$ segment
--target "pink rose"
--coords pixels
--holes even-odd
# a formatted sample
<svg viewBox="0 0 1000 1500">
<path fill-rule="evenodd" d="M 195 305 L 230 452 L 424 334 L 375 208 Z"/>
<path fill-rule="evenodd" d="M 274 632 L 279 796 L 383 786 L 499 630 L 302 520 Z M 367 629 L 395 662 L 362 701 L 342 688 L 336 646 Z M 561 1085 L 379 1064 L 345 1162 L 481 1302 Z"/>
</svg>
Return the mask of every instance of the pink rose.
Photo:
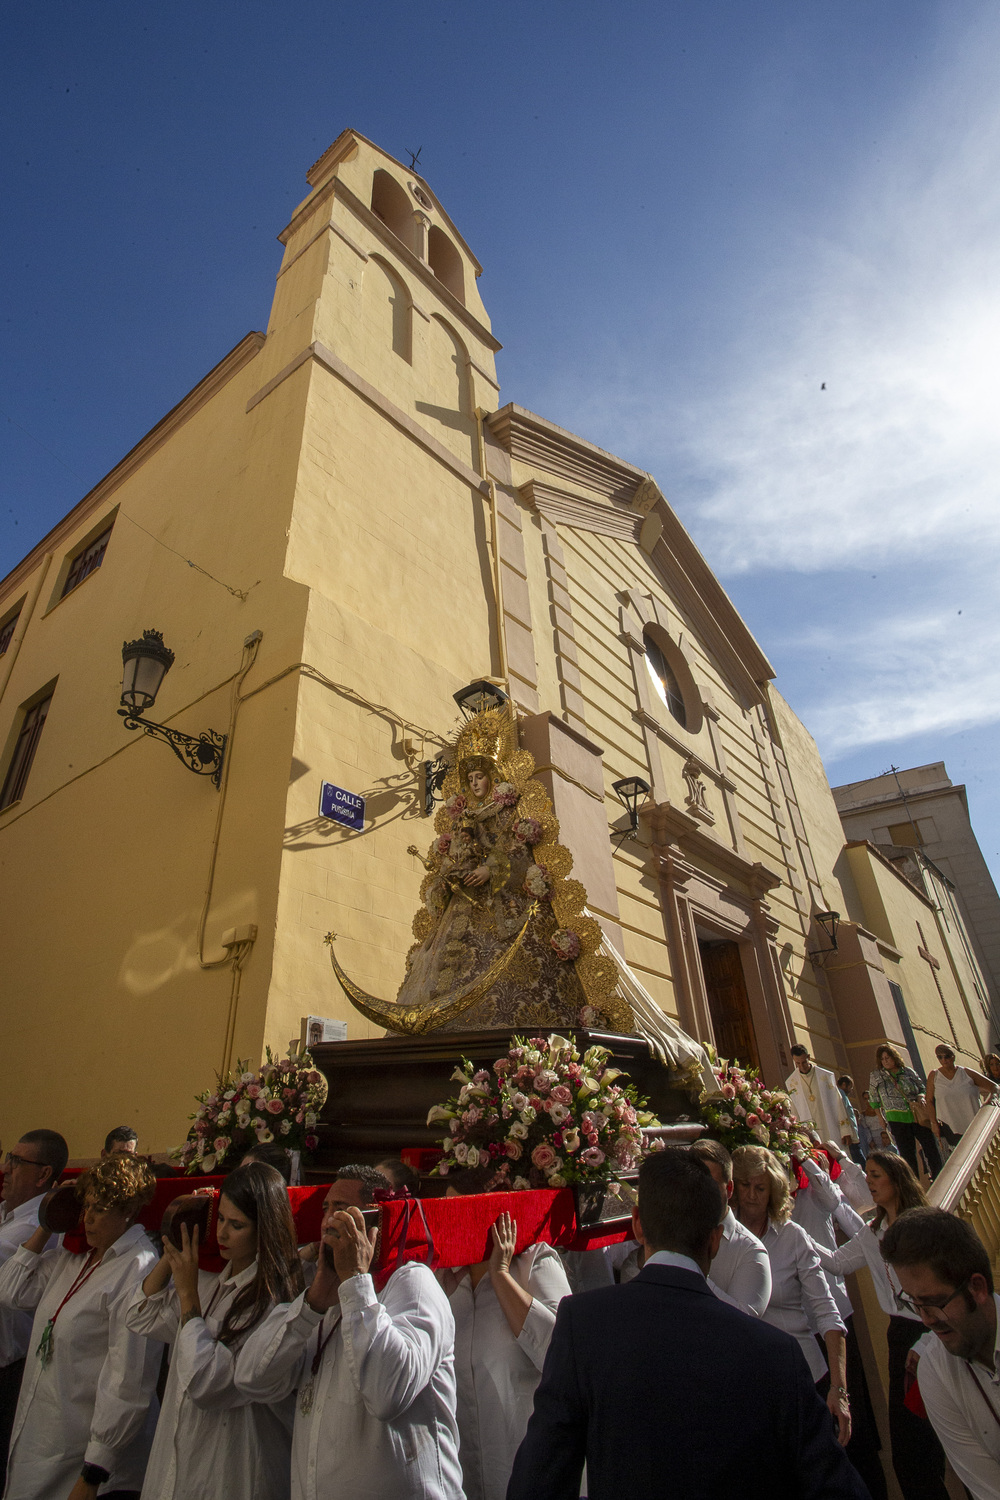
<svg viewBox="0 0 1000 1500">
<path fill-rule="evenodd" d="M 540 1143 L 532 1153 L 531 1160 L 536 1167 L 543 1171 L 552 1165 L 555 1159 L 555 1153 L 551 1146 L 545 1143 Z"/>
<path fill-rule="evenodd" d="M 271 1099 L 266 1102 L 266 1110 L 273 1115 L 281 1114 L 284 1110 L 284 1106 L 280 1099 Z"/>
<path fill-rule="evenodd" d="M 552 1089 L 551 1096 L 556 1102 L 566 1105 L 572 1103 L 572 1094 L 570 1089 L 565 1085 L 558 1085 Z"/>
<path fill-rule="evenodd" d="M 751 1128 L 760 1123 L 759 1118 L 756 1113 L 750 1113 L 746 1116 L 747 1124 Z"/>
<path fill-rule="evenodd" d="M 248 1097 L 252 1099 L 257 1099 L 259 1096 L 261 1091 L 259 1085 L 255 1084 L 251 1084 L 247 1088 L 246 1092 Z"/>
<path fill-rule="evenodd" d="M 215 1139 L 213 1143 L 215 1151 L 220 1154 L 224 1152 L 228 1147 L 230 1143 L 228 1137 L 220 1136 Z"/>
<path fill-rule="evenodd" d="M 512 1140 L 507 1142 L 505 1147 L 506 1155 L 513 1160 L 518 1160 L 522 1155 L 522 1145 L 517 1141 Z"/>
<path fill-rule="evenodd" d="M 723 1095 L 726 1099 L 731 1100 L 735 1098 L 735 1087 L 730 1083 L 723 1084 L 722 1091 Z"/>
</svg>

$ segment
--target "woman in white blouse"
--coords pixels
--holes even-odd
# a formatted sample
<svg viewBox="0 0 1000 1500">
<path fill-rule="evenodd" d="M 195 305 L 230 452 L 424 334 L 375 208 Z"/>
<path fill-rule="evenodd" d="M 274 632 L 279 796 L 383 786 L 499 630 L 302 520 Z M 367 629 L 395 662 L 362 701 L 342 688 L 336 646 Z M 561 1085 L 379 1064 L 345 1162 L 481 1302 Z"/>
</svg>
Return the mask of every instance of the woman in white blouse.
<svg viewBox="0 0 1000 1500">
<path fill-rule="evenodd" d="M 846 1372 L 846 1331 L 824 1276 L 815 1247 L 803 1229 L 790 1221 L 792 1201 L 786 1172 L 771 1152 L 762 1147 L 742 1146 L 733 1150 L 734 1212 L 741 1223 L 763 1243 L 770 1259 L 772 1284 L 770 1301 L 761 1318 L 795 1336 L 817 1383 L 828 1373 L 813 1332 L 820 1333 L 826 1347 L 831 1382 L 826 1402 L 838 1425 L 839 1442 L 847 1444 L 851 1431 Z"/>
<path fill-rule="evenodd" d="M 503 1211 L 492 1227 L 491 1257 L 476 1264 L 437 1273 L 455 1318 L 455 1361 L 460 1457 L 467 1500 L 504 1500 L 515 1455 L 524 1435 L 553 1329 L 557 1305 L 571 1290 L 558 1253 L 549 1245 L 534 1244 L 515 1257 L 516 1230 L 509 1214 Z M 483 1192 L 470 1171 L 468 1191 Z"/>
<path fill-rule="evenodd" d="M 822 1266 L 839 1276 L 868 1267 L 881 1308 L 888 1315 L 889 1427 L 893 1466 L 904 1500 L 946 1500 L 948 1492 L 944 1482 L 945 1456 L 929 1422 L 913 1414 L 904 1404 L 909 1375 L 912 1379 L 919 1353 L 913 1347 L 926 1331 L 920 1316 L 901 1301 L 901 1288 L 881 1255 L 880 1242 L 885 1231 L 905 1209 L 926 1205 L 925 1193 L 905 1160 L 894 1153 L 880 1150 L 868 1153 L 865 1176 L 877 1210 L 870 1226 L 864 1224 L 847 1243 L 834 1250 L 815 1243 Z"/>
<path fill-rule="evenodd" d="M 269 1405 L 256 1404 L 236 1389 L 233 1377 L 237 1353 L 243 1341 L 277 1302 L 292 1302 L 303 1286 L 286 1186 L 280 1173 L 272 1166 L 251 1162 L 228 1175 L 219 1200 L 216 1231 L 220 1254 L 227 1264 L 220 1274 L 198 1271 L 198 1228 L 189 1236 L 187 1224 L 181 1226 L 182 1250 L 164 1239 L 163 1256 L 136 1291 L 125 1317 L 130 1330 L 172 1346 L 169 1374 L 141 1500 L 286 1500 L 289 1492 L 293 1401 Z"/>
<path fill-rule="evenodd" d="M 39 1227 L 0 1269 L 0 1304 L 36 1312 L 13 1431 L 4 1500 L 92 1500 L 99 1490 L 137 1496 L 142 1483 L 156 1412 L 155 1387 L 161 1352 L 127 1327 L 124 1313 L 155 1254 L 144 1229 L 134 1219 L 152 1196 L 156 1182 L 146 1162 L 121 1152 L 97 1164 L 78 1179 L 88 1253 L 44 1249 L 50 1232 Z"/>
</svg>

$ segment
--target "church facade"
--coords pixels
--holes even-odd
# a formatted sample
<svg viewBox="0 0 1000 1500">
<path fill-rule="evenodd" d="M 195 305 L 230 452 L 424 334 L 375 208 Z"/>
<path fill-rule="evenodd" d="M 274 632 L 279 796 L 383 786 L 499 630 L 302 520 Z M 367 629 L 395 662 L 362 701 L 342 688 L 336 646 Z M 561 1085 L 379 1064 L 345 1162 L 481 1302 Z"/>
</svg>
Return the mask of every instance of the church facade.
<svg viewBox="0 0 1000 1500">
<path fill-rule="evenodd" d="M 352 1039 L 376 1032 L 336 987 L 323 937 L 336 932 L 338 957 L 366 990 L 392 1000 L 401 981 L 420 884 L 437 755 L 456 729 L 455 692 L 486 677 L 509 693 L 594 914 L 636 983 L 692 1036 L 783 1081 L 798 1039 L 824 1064 L 866 1080 L 876 1042 L 886 1037 L 930 1067 L 938 1037 L 976 1064 L 989 1036 L 973 958 L 948 938 L 933 899 L 864 841 L 848 847 L 814 741 L 775 688 L 769 663 L 650 474 L 513 403 L 501 403 L 490 323 L 476 286 L 480 265 L 428 185 L 355 132 L 345 131 L 308 173 L 310 191 L 281 236 L 284 251 L 267 333 L 251 333 L 0 583 L 0 853 L 6 921 L 8 1024 L 1 1130 L 7 1137 L 41 1122 L 66 1132 L 75 1156 L 93 1155 L 108 1127 L 105 1079 L 152 1152 L 181 1142 L 192 1096 L 238 1060 L 285 1049 L 307 1014 L 345 1020 Z M 193 736 L 210 729 L 226 739 L 220 783 L 187 773 L 165 744 L 117 718 L 121 642 L 157 629 L 175 656 L 147 718 Z M 320 808 L 324 784 L 365 803 L 363 827 L 349 827 Z M 642 781 L 633 829 L 615 783 Z M 42 1084 L 15 1060 L 49 1058 Z"/>
</svg>

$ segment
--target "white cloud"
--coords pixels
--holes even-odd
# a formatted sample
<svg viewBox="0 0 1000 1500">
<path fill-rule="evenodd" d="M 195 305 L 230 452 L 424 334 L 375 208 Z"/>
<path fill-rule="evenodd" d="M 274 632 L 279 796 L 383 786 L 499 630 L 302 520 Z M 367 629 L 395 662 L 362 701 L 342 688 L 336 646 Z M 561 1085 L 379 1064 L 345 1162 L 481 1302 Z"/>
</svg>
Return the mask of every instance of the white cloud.
<svg viewBox="0 0 1000 1500">
<path fill-rule="evenodd" d="M 841 624 L 813 628 L 784 643 L 784 652 L 821 662 L 833 657 L 837 663 L 837 683 L 824 686 L 811 705 L 800 702 L 799 708 L 825 756 L 832 759 L 867 745 L 896 742 L 927 733 L 949 734 L 1000 718 L 1000 622 L 994 617 L 985 629 L 964 630 L 956 611 L 939 609 L 868 620 L 852 629 Z"/>
<path fill-rule="evenodd" d="M 772 309 L 766 327 L 744 331 L 740 388 L 692 401 L 684 415 L 688 464 L 708 481 L 695 526 L 706 550 L 723 573 L 774 567 L 805 571 L 922 554 L 953 558 L 1000 543 L 1000 404 L 997 399 L 1000 338 L 1000 173 L 1000 100 L 982 65 L 982 37 L 896 127 L 877 168 L 866 170 L 838 207 L 839 237 L 795 248 L 756 303 Z"/>
</svg>

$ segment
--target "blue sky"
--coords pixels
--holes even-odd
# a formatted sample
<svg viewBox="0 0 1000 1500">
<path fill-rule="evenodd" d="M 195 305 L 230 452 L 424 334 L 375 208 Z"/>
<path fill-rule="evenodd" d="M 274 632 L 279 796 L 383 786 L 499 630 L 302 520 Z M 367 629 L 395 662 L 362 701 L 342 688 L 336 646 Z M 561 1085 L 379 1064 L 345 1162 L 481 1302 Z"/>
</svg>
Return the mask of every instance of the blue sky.
<svg viewBox="0 0 1000 1500">
<path fill-rule="evenodd" d="M 304 171 L 346 124 L 398 155 L 422 146 L 421 168 L 486 268 L 480 286 L 499 339 L 502 400 L 516 400 L 654 472 L 778 670 L 777 683 L 820 742 L 833 783 L 940 758 L 968 788 L 973 820 L 995 873 L 1000 872 L 1000 795 L 994 773 L 1000 682 L 996 588 L 1000 469 L 996 350 L 1000 341 L 1000 101 L 995 84 L 1000 8 L 973 0 L 845 0 L 835 6 L 792 0 L 470 5 L 247 0 L 8 7 L 2 29 L 4 361 L 0 373 L 0 573 L 5 572 L 247 329 L 265 326 L 280 250 L 274 238 L 306 191 Z"/>
</svg>

